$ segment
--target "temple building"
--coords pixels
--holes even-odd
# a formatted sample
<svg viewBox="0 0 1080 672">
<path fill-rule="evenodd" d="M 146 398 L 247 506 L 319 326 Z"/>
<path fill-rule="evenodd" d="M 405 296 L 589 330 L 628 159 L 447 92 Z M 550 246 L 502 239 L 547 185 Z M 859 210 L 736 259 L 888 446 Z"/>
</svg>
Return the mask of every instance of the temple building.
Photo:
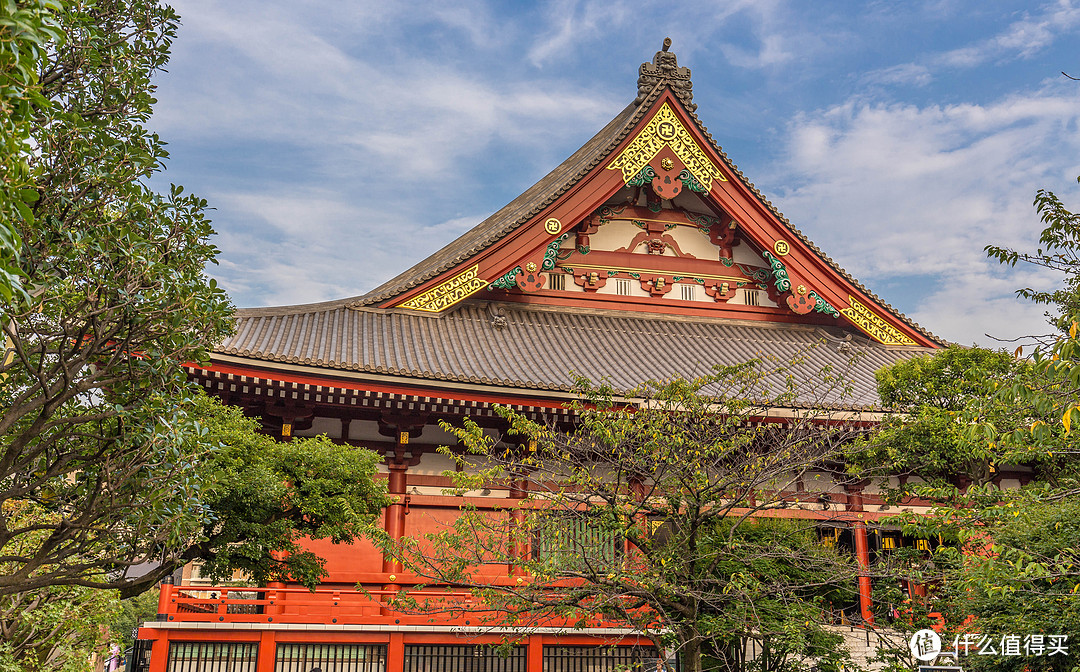
<svg viewBox="0 0 1080 672">
<path fill-rule="evenodd" d="M 573 373 L 629 390 L 644 381 L 707 375 L 715 365 L 808 352 L 807 375 L 827 364 L 843 367 L 858 353 L 848 407 L 859 412 L 877 404 L 874 372 L 891 363 L 943 347 L 947 343 L 915 324 L 849 275 L 783 216 L 730 160 L 696 114 L 689 68 L 679 66 L 665 39 L 664 48 L 640 67 L 635 99 L 589 141 L 520 196 L 439 251 L 363 296 L 315 304 L 239 310 L 235 335 L 217 348 L 207 368 L 190 367 L 189 375 L 210 393 L 261 418 L 265 429 L 283 438 L 324 434 L 344 446 L 363 446 L 385 455 L 383 471 L 395 500 L 383 519 L 390 537 L 423 533 L 454 517 L 463 503 L 495 509 L 522 495 L 494 488 L 459 498 L 444 494 L 454 462 L 435 448 L 457 441 L 437 423 L 460 424 L 465 417 L 497 430 L 505 427 L 492 407 L 506 404 L 533 419 L 570 428 Z M 210 589 L 196 583 L 163 586 L 158 618 L 139 630 L 147 667 L 155 672 L 187 670 L 421 672 L 558 672 L 608 670 L 644 656 L 636 633 L 612 628 L 532 630 L 508 658 L 493 656 L 483 646 L 506 634 L 478 627 L 466 613 L 439 619 L 393 612 L 379 598 L 418 583 L 368 543 L 340 546 L 312 541 L 312 549 L 327 559 L 328 580 L 315 592 L 293 585 Z M 845 533 L 865 564 L 879 536 L 866 526 L 884 513 L 875 492 L 858 490 L 822 475 L 826 514 L 851 523 Z M 869 578 L 852 618 L 871 622 Z"/>
</svg>

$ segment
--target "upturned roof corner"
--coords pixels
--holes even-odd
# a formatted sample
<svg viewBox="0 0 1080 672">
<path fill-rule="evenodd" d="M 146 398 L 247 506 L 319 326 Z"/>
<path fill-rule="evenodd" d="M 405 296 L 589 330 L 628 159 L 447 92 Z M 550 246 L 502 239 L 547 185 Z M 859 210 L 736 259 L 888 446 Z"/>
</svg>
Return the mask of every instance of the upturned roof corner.
<svg viewBox="0 0 1080 672">
<path fill-rule="evenodd" d="M 634 104 L 640 104 L 648 98 L 650 93 L 660 86 L 667 85 L 689 112 L 694 112 L 698 106 L 693 103 L 691 72 L 690 68 L 678 66 L 676 54 L 668 51 L 672 43 L 670 37 L 665 37 L 661 51 L 656 52 L 651 62 L 642 63 L 639 68 L 638 95 Z"/>
</svg>

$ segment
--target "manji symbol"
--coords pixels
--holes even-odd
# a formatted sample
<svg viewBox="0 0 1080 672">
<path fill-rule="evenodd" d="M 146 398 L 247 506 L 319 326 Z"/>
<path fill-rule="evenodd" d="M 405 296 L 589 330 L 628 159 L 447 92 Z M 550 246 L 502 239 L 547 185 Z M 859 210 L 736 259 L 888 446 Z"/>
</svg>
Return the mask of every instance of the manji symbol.
<svg viewBox="0 0 1080 672">
<path fill-rule="evenodd" d="M 629 182 L 666 146 L 671 149 L 691 174 L 707 191 L 711 189 L 713 180 L 727 181 L 724 175 L 695 142 L 688 130 L 684 127 L 668 103 L 664 103 L 651 120 L 632 142 L 623 150 L 606 169 L 613 170 L 621 170 L 625 182 Z"/>
</svg>

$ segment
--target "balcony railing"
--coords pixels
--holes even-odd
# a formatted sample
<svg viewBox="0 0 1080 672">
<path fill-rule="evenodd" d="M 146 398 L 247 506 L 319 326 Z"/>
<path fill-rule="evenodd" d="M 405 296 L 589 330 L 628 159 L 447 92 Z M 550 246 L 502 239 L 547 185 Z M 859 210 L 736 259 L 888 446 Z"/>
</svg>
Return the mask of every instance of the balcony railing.
<svg viewBox="0 0 1080 672">
<path fill-rule="evenodd" d="M 389 600 L 400 596 L 400 591 L 393 589 L 372 589 L 368 590 L 325 588 L 316 589 L 275 587 L 202 587 L 162 584 L 158 612 L 170 621 L 205 622 L 341 623 L 376 624 L 427 623 L 438 611 L 440 623 L 447 620 L 445 613 L 451 613 L 451 619 L 476 623 L 476 615 L 466 615 L 479 606 L 470 592 L 455 590 L 445 591 L 436 589 L 407 591 L 407 595 L 423 606 L 422 613 L 409 614 L 395 611 Z"/>
<path fill-rule="evenodd" d="M 398 625 L 423 625 L 480 626 L 501 622 L 505 615 L 486 610 L 482 601 L 470 591 L 459 588 L 422 587 L 410 582 L 367 589 L 322 587 L 311 590 L 301 587 L 223 587 L 162 584 L 158 608 L 159 620 L 180 622 L 262 623 Z M 549 617 L 543 624 L 552 627 L 565 627 L 573 623 L 554 622 Z M 587 625 L 593 627 L 619 627 L 597 619 Z M 404 597 L 416 608 L 403 609 L 399 600 Z"/>
</svg>

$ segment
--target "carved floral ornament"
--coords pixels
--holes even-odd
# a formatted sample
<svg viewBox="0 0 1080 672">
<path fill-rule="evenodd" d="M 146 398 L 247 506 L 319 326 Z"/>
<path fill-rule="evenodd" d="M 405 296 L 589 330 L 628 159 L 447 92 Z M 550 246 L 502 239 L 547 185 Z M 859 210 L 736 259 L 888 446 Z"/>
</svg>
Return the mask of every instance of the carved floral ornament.
<svg viewBox="0 0 1080 672">
<path fill-rule="evenodd" d="M 727 181 L 725 176 L 698 145 L 675 113 L 669 103 L 665 102 L 630 144 L 606 168 L 610 170 L 621 170 L 624 183 L 631 184 L 644 168 L 651 167 L 654 172 L 663 173 L 672 171 L 678 167 L 669 157 L 665 157 L 655 166 L 649 165 L 663 149 L 668 148 L 685 167 L 688 174 L 704 191 L 710 190 L 714 180 Z"/>
<path fill-rule="evenodd" d="M 850 321 L 877 341 L 887 345 L 916 345 L 915 341 L 901 332 L 883 319 L 868 307 L 849 295 L 848 300 L 850 307 L 844 308 L 840 311 Z"/>
<path fill-rule="evenodd" d="M 440 312 L 488 286 L 488 282 L 478 277 L 479 263 L 440 284 L 430 290 L 399 305 L 399 307 L 425 312 Z"/>
<path fill-rule="evenodd" d="M 775 300 L 783 298 L 790 309 L 797 314 L 806 314 L 815 311 L 838 319 L 842 315 L 872 338 L 886 345 L 916 345 L 915 341 L 904 334 L 852 296 L 848 295 L 849 306 L 838 310 L 816 292 L 810 289 L 801 281 L 790 276 L 785 265 L 775 256 L 767 251 L 761 254 L 770 264 L 773 282 L 769 289 L 770 296 Z"/>
</svg>

